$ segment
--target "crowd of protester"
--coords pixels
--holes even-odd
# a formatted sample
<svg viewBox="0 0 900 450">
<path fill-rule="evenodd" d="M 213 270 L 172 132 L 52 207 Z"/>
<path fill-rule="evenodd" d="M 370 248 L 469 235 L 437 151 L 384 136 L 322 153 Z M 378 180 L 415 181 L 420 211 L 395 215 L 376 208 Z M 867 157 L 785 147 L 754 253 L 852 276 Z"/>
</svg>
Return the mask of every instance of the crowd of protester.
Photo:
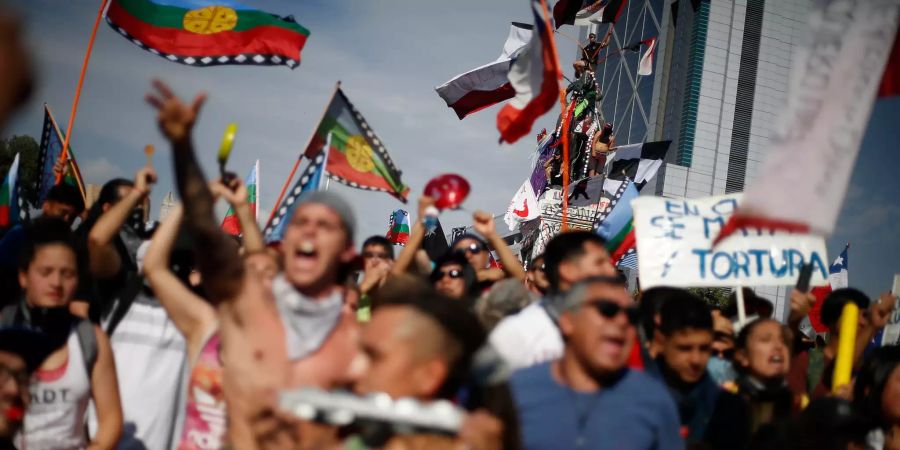
<svg viewBox="0 0 900 450">
<path fill-rule="evenodd" d="M 435 200 L 422 197 L 408 243 L 399 251 L 383 236 L 358 241 L 355 212 L 340 195 L 324 190 L 300 195 L 280 244 L 267 246 L 249 207 L 247 187 L 236 177 L 207 181 L 198 163 L 191 134 L 206 97 L 184 102 L 158 80 L 146 100 L 157 111 L 159 129 L 171 145 L 171 158 L 181 202 L 158 226 L 147 228 L 145 218 L 157 173 L 150 166 L 138 170 L 133 180 L 108 180 L 95 203 L 86 206 L 77 192 L 61 183 L 48 194 L 41 216 L 7 230 L 0 243 L 4 291 L 0 316 L 0 449 L 363 449 L 828 449 L 900 448 L 900 347 L 874 347 L 873 336 L 886 325 L 896 299 L 886 293 L 874 301 L 856 289 L 836 289 L 823 302 L 820 319 L 828 328 L 827 339 L 810 339 L 799 331 L 815 300 L 809 293 L 794 290 L 785 324 L 772 317 L 772 304 L 747 291 L 747 322 L 738 322 L 737 306 L 713 307 L 687 290 L 666 287 L 630 292 L 597 233 L 570 230 L 551 239 L 543 253 L 522 263 L 501 238 L 489 213 L 474 212 L 472 231 L 457 238 L 443 255 L 432 258 L 423 250 L 425 209 Z M 303 418 L 279 404 L 280 392 L 308 386 L 424 402 L 449 401 L 466 411 L 458 430 L 451 433 L 405 426 L 387 418 L 375 432 L 363 422 Z M 1 120 L 23 101 L 31 77 L 13 62 L 20 57 L 14 24 L 0 19 Z M 854 382 L 832 387 L 842 306 L 851 301 L 861 309 L 854 355 Z M 233 207 L 243 230 L 238 240 L 222 231 L 213 210 L 219 198 Z"/>
</svg>

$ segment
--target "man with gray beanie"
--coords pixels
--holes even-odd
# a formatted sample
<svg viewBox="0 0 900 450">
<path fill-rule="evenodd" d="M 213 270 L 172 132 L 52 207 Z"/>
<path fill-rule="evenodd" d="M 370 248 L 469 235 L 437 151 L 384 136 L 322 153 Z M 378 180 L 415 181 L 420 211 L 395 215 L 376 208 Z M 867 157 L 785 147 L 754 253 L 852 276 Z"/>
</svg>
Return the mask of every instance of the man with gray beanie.
<svg viewBox="0 0 900 450">
<path fill-rule="evenodd" d="M 334 431 L 309 423 L 295 425 L 277 423 L 275 411 L 277 390 L 304 385 L 332 388 L 348 381 L 351 358 L 355 355 L 358 332 L 354 314 L 344 301 L 348 293 L 341 283 L 340 276 L 355 257 L 353 238 L 356 221 L 349 205 L 337 194 L 326 192 L 305 192 L 293 204 L 293 211 L 281 218 L 286 221 L 280 248 L 284 271 L 271 278 L 273 259 L 267 252 L 251 252 L 242 259 L 226 234 L 220 229 L 213 210 L 214 200 L 194 154 L 191 135 L 193 126 L 205 98 L 201 93 L 190 105 L 183 102 L 163 83 L 156 81 L 147 101 L 158 110 L 159 128 L 172 144 L 177 185 L 184 204 L 184 224 L 195 245 L 198 265 L 208 300 L 218 306 L 222 350 L 221 357 L 226 368 L 223 383 L 229 418 L 228 439 L 236 448 L 266 447 L 274 441 L 280 442 L 301 440 L 300 445 L 325 445 Z"/>
</svg>

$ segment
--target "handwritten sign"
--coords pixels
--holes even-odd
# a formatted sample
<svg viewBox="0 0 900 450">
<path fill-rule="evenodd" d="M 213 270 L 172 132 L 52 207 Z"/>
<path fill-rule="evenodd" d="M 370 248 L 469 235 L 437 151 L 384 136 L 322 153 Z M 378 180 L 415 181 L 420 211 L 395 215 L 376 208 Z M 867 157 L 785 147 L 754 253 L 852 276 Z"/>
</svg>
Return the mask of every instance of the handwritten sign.
<svg viewBox="0 0 900 450">
<path fill-rule="evenodd" d="M 632 202 L 636 235 L 641 285 L 646 288 L 663 285 L 687 287 L 696 286 L 770 286 L 795 284 L 802 265 L 809 262 L 813 263 L 812 285 L 824 284 L 828 273 L 824 239 L 817 236 L 750 231 L 737 233 L 713 248 L 712 242 L 742 200 L 740 193 L 699 199 L 671 199 L 660 197 L 640 197 Z"/>
<path fill-rule="evenodd" d="M 885 327 L 882 335 L 881 344 L 883 346 L 897 345 L 898 341 L 900 341 L 900 300 L 895 305 L 894 309 L 888 323 Z M 894 277 L 893 287 L 891 293 L 896 297 L 900 298 L 900 274 L 896 274 Z"/>
</svg>

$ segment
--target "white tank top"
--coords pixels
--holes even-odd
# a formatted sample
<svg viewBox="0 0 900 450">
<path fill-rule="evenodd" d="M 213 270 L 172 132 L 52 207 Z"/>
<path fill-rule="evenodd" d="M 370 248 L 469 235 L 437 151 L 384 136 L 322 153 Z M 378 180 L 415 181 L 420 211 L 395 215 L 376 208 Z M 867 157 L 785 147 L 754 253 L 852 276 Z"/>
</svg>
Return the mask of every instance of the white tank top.
<svg viewBox="0 0 900 450">
<path fill-rule="evenodd" d="M 37 371 L 30 387 L 31 403 L 27 409 L 23 425 L 24 439 L 20 433 L 17 445 L 20 450 L 73 450 L 86 448 L 85 423 L 86 412 L 91 396 L 90 378 L 86 368 L 78 336 L 73 327 L 67 342 L 68 356 L 66 363 L 57 370 L 47 372 Z"/>
</svg>

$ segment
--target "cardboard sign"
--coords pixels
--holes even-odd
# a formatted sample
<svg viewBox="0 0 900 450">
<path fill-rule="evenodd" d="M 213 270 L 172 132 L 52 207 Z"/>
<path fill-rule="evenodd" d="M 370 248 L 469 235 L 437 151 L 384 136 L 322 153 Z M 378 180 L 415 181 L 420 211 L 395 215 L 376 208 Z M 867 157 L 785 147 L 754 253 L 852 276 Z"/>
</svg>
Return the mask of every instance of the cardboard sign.
<svg viewBox="0 0 900 450">
<path fill-rule="evenodd" d="M 637 243 L 641 285 L 645 288 L 656 286 L 704 287 L 723 286 L 766 286 L 791 285 L 795 283 L 803 264 L 810 261 L 813 265 L 812 285 L 823 285 L 829 272 L 824 238 L 818 236 L 750 231 L 737 233 L 713 248 L 712 243 L 722 227 L 732 215 L 741 200 L 741 193 L 700 199 L 671 199 L 660 197 L 640 197 L 632 202 Z"/>
<path fill-rule="evenodd" d="M 888 323 L 884 328 L 881 341 L 881 346 L 887 346 L 896 345 L 900 339 L 900 301 L 895 303 L 894 309 Z M 896 297 L 900 297 L 900 274 L 895 274 L 893 283 L 892 294 Z"/>
</svg>

